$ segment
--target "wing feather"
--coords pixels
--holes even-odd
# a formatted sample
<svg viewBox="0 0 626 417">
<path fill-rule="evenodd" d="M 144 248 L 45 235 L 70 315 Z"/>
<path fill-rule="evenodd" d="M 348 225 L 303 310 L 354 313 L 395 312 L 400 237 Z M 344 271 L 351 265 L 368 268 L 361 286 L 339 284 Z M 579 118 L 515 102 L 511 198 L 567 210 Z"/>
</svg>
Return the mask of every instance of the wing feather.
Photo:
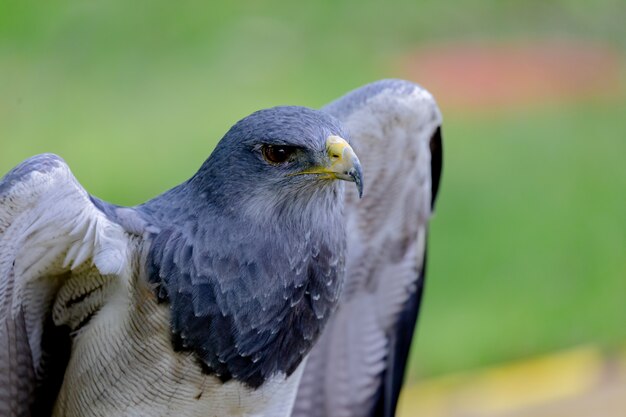
<svg viewBox="0 0 626 417">
<path fill-rule="evenodd" d="M 95 207 L 87 193 L 78 183 L 63 160 L 56 155 L 42 154 L 24 161 L 0 180 L 0 370 L 0 416 L 27 416 L 41 411 L 41 402 L 38 393 L 51 397 L 44 386 L 51 368 L 62 374 L 69 352 L 55 352 L 63 345 L 67 349 L 69 345 L 60 340 L 51 345 L 45 336 L 52 326 L 70 323 L 53 323 L 52 310 L 55 298 L 65 282 L 72 276 L 101 276 L 121 273 L 129 267 L 129 248 L 127 235 L 122 227 L 109 219 Z M 60 334 L 53 329 L 51 333 Z"/>
<path fill-rule="evenodd" d="M 309 357 L 292 415 L 305 417 L 393 416 L 403 377 L 423 284 L 427 228 L 438 183 L 441 164 L 440 112 L 432 96 L 418 85 L 400 80 L 385 80 L 361 87 L 323 108 L 344 122 L 350 133 L 353 147 L 361 160 L 364 170 L 365 193 L 361 201 L 350 187 L 346 192 L 346 212 L 348 227 L 348 249 L 346 282 L 339 307 Z M 436 136 L 440 139 L 434 148 L 432 143 Z"/>
</svg>

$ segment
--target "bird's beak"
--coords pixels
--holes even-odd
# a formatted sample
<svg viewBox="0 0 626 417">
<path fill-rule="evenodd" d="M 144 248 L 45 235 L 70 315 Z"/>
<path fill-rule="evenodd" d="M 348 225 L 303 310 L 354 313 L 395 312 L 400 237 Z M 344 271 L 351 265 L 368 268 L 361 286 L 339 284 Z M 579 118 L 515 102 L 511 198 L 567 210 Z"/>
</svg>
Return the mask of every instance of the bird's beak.
<svg viewBox="0 0 626 417">
<path fill-rule="evenodd" d="M 347 141 L 338 136 L 331 135 L 327 138 L 326 145 L 326 151 L 331 162 L 326 172 L 332 175 L 336 178 L 348 181 L 355 182 L 360 198 L 362 195 L 363 188 L 362 175 L 362 170 L 360 162 L 354 151 Z"/>
<path fill-rule="evenodd" d="M 362 170 L 360 162 L 354 151 L 347 141 L 338 136 L 332 135 L 326 139 L 326 152 L 328 157 L 326 165 L 303 171 L 298 174 L 316 174 L 325 176 L 331 179 L 340 179 L 356 183 L 359 196 L 361 198 L 363 189 L 362 174 Z"/>
</svg>

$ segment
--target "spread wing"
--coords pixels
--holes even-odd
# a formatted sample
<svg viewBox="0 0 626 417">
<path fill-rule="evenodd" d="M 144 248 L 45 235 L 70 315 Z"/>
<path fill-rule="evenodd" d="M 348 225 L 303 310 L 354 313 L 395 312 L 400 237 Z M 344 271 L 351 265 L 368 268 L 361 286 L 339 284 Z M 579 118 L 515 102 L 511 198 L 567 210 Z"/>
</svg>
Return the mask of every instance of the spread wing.
<svg viewBox="0 0 626 417">
<path fill-rule="evenodd" d="M 347 190 L 348 253 L 346 282 L 338 309 L 309 356 L 297 397 L 293 415 L 298 417 L 373 416 L 393 417 L 403 379 L 406 362 L 417 316 L 424 282 L 427 228 L 439 182 L 442 154 L 440 128 L 441 116 L 433 97 L 418 85 L 399 80 L 385 80 L 361 87 L 323 108 L 344 122 L 350 132 L 353 146 L 363 165 L 365 190 L 363 198 L 359 200 L 351 186 Z"/>
<path fill-rule="evenodd" d="M 59 389 L 70 352 L 70 332 L 76 333 L 89 320 L 106 296 L 106 281 L 114 280 L 129 271 L 129 237 L 118 224 L 110 220 L 96 207 L 87 193 L 78 183 L 63 160 L 56 155 L 44 154 L 28 159 L 0 179 L 0 416 L 48 415 Z"/>
</svg>

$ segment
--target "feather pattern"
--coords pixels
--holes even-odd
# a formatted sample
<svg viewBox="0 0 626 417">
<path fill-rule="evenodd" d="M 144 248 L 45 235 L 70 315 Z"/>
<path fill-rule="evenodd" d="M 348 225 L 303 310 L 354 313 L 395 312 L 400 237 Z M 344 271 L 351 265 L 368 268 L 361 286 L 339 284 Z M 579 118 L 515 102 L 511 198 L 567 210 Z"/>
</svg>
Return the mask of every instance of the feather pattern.
<svg viewBox="0 0 626 417">
<path fill-rule="evenodd" d="M 342 120 L 350 132 L 352 144 L 364 167 L 364 178 L 367 188 L 361 201 L 351 189 L 346 194 L 346 213 L 348 238 L 346 280 L 339 306 L 310 355 L 302 379 L 293 413 L 295 417 L 336 417 L 393 416 L 403 376 L 423 283 L 427 227 L 436 188 L 432 177 L 439 181 L 439 172 L 431 172 L 431 165 L 438 156 L 431 154 L 431 140 L 439 131 L 441 116 L 433 97 L 418 85 L 399 80 L 384 80 L 359 88 L 322 109 Z"/>
<path fill-rule="evenodd" d="M 34 410 L 43 413 L 38 388 L 51 378 L 62 378 L 63 374 L 50 376 L 50 370 L 57 368 L 58 363 L 67 361 L 67 352 L 55 353 L 55 346 L 47 351 L 45 338 L 48 334 L 54 301 L 58 293 L 64 292 L 74 296 L 90 286 L 93 277 L 100 278 L 109 274 L 119 274 L 126 268 L 129 251 L 124 231 L 109 220 L 92 205 L 86 192 L 79 186 L 63 160 L 55 155 L 43 154 L 27 160 L 8 173 L 0 182 L 0 368 L 0 416 L 28 416 Z M 93 301 L 85 311 L 86 302 L 75 308 L 57 307 L 58 314 L 54 315 L 55 325 L 77 325 L 63 320 L 70 315 L 86 316 L 99 308 L 102 302 Z M 72 291 L 65 284 L 72 281 L 75 287 Z M 56 347 L 64 345 L 61 340 L 56 340 Z M 65 366 L 61 363 L 59 367 L 61 372 Z"/>
</svg>

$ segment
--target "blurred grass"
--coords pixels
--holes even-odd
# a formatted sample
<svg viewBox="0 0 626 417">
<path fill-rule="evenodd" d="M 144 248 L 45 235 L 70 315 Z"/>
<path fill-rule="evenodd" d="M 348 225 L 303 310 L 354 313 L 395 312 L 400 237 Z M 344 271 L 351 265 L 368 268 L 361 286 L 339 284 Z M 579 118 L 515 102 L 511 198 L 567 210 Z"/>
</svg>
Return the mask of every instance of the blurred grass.
<svg viewBox="0 0 626 417">
<path fill-rule="evenodd" d="M 426 374 L 456 370 L 469 366 L 485 365 L 586 343 L 596 343 L 611 348 L 625 341 L 626 295 L 626 165 L 622 162 L 626 151 L 626 100 L 618 103 L 543 108 L 475 119 L 447 118 L 444 132 L 445 160 L 441 199 L 432 225 L 429 276 L 414 356 L 416 367 Z"/>
<path fill-rule="evenodd" d="M 461 38 L 490 39 L 560 37 L 595 39 L 626 50 L 626 2 L 615 0 L 589 2 L 581 0 L 500 2 L 493 0 L 450 2 L 404 0 L 388 3 L 355 1 L 294 3 L 270 1 L 216 3 L 155 1 L 90 3 L 62 1 L 32 3 L 7 0 L 0 11 L 0 171 L 5 172 L 24 158 L 43 151 L 63 155 L 82 184 L 93 194 L 119 204 L 137 204 L 188 178 L 207 156 L 219 138 L 234 121 L 259 108 L 280 104 L 298 104 L 318 107 L 353 88 L 379 78 L 398 76 L 397 59 L 424 41 Z M 428 284 L 412 366 L 412 375 L 432 375 L 527 356 L 581 343 L 596 343 L 610 348 L 626 341 L 626 304 L 622 300 L 626 290 L 626 196 L 626 122 L 626 97 L 612 102 L 575 103 L 523 109 L 444 114 L 445 168 L 437 214 L 432 227 Z"/>
</svg>

